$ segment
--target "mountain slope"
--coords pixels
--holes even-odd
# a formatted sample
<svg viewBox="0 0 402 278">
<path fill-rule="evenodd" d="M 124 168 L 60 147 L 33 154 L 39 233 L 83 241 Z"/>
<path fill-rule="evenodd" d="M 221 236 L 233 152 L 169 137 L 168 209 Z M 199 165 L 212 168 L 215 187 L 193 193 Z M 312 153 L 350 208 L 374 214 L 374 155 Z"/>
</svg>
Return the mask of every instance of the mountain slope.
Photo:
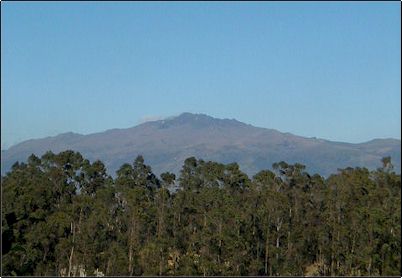
<svg viewBox="0 0 402 278">
<path fill-rule="evenodd" d="M 110 174 L 114 174 L 117 169 L 125 162 L 131 163 L 137 155 L 142 154 L 155 173 L 159 174 L 165 171 L 179 172 L 184 160 L 188 157 L 193 156 L 207 160 L 212 160 L 224 163 L 238 162 L 242 170 L 249 174 L 253 174 L 263 169 L 271 168 L 272 163 L 283 160 L 289 163 L 299 162 L 306 165 L 308 171 L 315 172 L 326 175 L 336 172 L 337 168 L 354 167 L 358 166 L 373 169 L 381 165 L 381 158 L 385 156 L 391 156 L 396 171 L 400 173 L 401 141 L 394 139 L 376 139 L 365 143 L 355 144 L 335 142 L 319 139 L 302 137 L 287 133 L 282 133 L 272 129 L 260 128 L 245 124 L 235 120 L 218 119 L 202 114 L 184 113 L 177 117 L 156 121 L 144 123 L 128 129 L 114 129 L 98 133 L 86 135 L 67 133 L 41 139 L 29 140 L 16 145 L 2 152 L 1 163 L 1 171 L 3 175 L 15 161 L 25 161 L 31 153 L 40 156 L 48 150 L 58 152 L 69 149 L 81 152 L 85 157 L 91 160 L 100 159 L 106 164 Z"/>
</svg>

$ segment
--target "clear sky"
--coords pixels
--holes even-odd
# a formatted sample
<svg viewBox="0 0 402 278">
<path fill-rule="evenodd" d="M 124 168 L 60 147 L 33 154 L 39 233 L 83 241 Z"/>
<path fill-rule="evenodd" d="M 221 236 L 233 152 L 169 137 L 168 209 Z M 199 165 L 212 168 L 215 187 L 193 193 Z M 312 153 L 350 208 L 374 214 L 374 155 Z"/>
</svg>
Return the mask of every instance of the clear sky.
<svg viewBox="0 0 402 278">
<path fill-rule="evenodd" d="M 362 142 L 377 138 L 401 138 L 401 15 L 399 2 L 379 3 L 293 2 L 224 2 L 220 3 L 184 2 L 171 3 L 107 2 L 55 2 L 51 3 L 3 2 L 1 8 L 1 144 L 2 149 L 27 139 L 51 136 L 70 131 L 85 134 L 111 129 L 131 127 L 147 119 L 176 115 L 182 112 L 204 113 L 219 118 L 233 118 L 257 126 L 271 128 L 304 136 L 351 142 Z"/>
</svg>

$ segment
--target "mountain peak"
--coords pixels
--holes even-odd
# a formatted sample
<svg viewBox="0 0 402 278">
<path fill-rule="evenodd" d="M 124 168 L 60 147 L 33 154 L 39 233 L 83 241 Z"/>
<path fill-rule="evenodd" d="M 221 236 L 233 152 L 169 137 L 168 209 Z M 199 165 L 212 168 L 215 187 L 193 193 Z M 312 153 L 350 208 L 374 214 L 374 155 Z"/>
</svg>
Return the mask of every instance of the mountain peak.
<svg viewBox="0 0 402 278">
<path fill-rule="evenodd" d="M 178 173 L 185 159 L 191 156 L 223 163 L 237 162 L 246 173 L 254 174 L 261 169 L 269 169 L 274 162 L 282 161 L 302 163 L 314 172 L 326 175 L 333 173 L 339 168 L 351 166 L 367 167 L 374 170 L 381 165 L 381 158 L 385 156 L 391 156 L 396 170 L 400 172 L 400 140 L 384 139 L 378 139 L 362 144 L 339 143 L 326 140 L 304 138 L 288 133 L 282 133 L 275 130 L 257 127 L 240 122 L 234 119 L 221 119 L 202 114 L 195 114 L 186 112 L 177 116 L 143 123 L 132 128 L 124 129 L 114 129 L 103 132 L 85 135 L 70 133 L 65 133 L 58 136 L 26 141 L 11 147 L 2 153 L 1 160 L 1 168 L 2 174 L 9 170 L 15 161 L 25 161 L 28 156 L 33 153 L 40 156 L 49 150 L 56 152 L 70 149 L 80 152 L 91 160 L 101 159 L 113 174 L 123 163 L 128 163 L 139 154 L 143 156 L 158 174 L 167 171 Z"/>
<path fill-rule="evenodd" d="M 185 119 L 196 120 L 200 118 L 203 118 L 216 119 L 212 117 L 205 114 L 200 113 L 196 113 L 184 112 L 179 115 L 180 116 L 175 117 L 175 119 Z"/>
<path fill-rule="evenodd" d="M 163 120 L 159 121 L 164 127 L 182 125 L 190 125 L 196 127 L 201 127 L 218 126 L 222 127 L 227 126 L 225 127 L 232 126 L 247 126 L 246 124 L 238 121 L 234 119 L 223 119 L 215 118 L 211 116 L 201 113 L 193 113 L 185 112 L 175 117 L 170 117 Z"/>
</svg>

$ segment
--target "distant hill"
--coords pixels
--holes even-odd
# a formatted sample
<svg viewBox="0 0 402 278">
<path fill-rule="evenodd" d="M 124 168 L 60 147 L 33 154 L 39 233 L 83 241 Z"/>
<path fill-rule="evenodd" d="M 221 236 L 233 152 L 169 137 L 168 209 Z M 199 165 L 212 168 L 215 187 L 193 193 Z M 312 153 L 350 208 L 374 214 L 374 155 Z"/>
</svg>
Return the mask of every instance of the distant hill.
<svg viewBox="0 0 402 278">
<path fill-rule="evenodd" d="M 137 155 L 142 154 L 146 163 L 150 165 L 156 174 L 168 171 L 179 173 L 184 160 L 191 156 L 206 160 L 212 160 L 224 163 L 237 162 L 243 171 L 251 175 L 263 169 L 270 169 L 273 162 L 285 161 L 289 163 L 299 162 L 307 166 L 307 170 L 312 173 L 318 173 L 325 176 L 336 172 L 338 168 L 355 167 L 366 167 L 370 169 L 374 169 L 381 166 L 381 158 L 385 156 L 391 156 L 396 172 L 401 173 L 401 141 L 394 139 L 375 139 L 368 142 L 357 144 L 330 141 L 321 139 L 303 137 L 271 129 L 255 127 L 232 119 L 218 119 L 202 114 L 183 113 L 179 116 L 157 121 L 147 122 L 128 129 L 114 129 L 87 135 L 82 135 L 74 133 L 66 133 L 53 137 L 25 141 L 1 152 L 1 174 L 7 172 L 16 161 L 25 161 L 31 153 L 40 156 L 49 150 L 56 152 L 70 149 L 81 152 L 83 156 L 91 160 L 100 159 L 106 164 L 110 174 L 114 175 L 116 170 L 124 163 L 131 163 Z"/>
</svg>

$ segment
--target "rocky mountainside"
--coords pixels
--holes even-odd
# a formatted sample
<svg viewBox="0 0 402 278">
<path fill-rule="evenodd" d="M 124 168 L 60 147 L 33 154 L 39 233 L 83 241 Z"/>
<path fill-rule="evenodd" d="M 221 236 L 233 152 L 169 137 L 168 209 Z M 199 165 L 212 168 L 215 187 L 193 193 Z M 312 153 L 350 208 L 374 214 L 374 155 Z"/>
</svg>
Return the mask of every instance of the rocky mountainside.
<svg viewBox="0 0 402 278">
<path fill-rule="evenodd" d="M 238 162 L 242 170 L 251 175 L 263 169 L 270 169 L 273 162 L 285 161 L 289 163 L 299 162 L 307 166 L 308 172 L 315 172 L 325 176 L 335 172 L 338 168 L 353 167 L 359 166 L 374 169 L 381 166 L 381 158 L 385 156 L 391 156 L 396 172 L 400 173 L 401 165 L 401 141 L 394 139 L 375 139 L 368 142 L 357 144 L 337 142 L 313 138 L 307 138 L 270 129 L 256 127 L 231 119 L 218 119 L 202 114 L 183 113 L 179 116 L 157 121 L 147 122 L 128 129 L 114 129 L 87 135 L 82 135 L 74 133 L 67 133 L 41 139 L 29 140 L 13 146 L 1 153 L 1 173 L 3 174 L 10 169 L 11 165 L 17 161 L 25 161 L 31 153 L 40 156 L 47 151 L 59 152 L 68 149 L 81 152 L 83 156 L 91 160 L 100 159 L 106 164 L 110 174 L 114 175 L 116 170 L 124 163 L 131 163 L 139 153 L 144 156 L 146 163 L 150 165 L 156 174 L 168 171 L 179 173 L 184 160 L 191 156 L 206 160 L 212 160 L 223 163 Z"/>
</svg>

